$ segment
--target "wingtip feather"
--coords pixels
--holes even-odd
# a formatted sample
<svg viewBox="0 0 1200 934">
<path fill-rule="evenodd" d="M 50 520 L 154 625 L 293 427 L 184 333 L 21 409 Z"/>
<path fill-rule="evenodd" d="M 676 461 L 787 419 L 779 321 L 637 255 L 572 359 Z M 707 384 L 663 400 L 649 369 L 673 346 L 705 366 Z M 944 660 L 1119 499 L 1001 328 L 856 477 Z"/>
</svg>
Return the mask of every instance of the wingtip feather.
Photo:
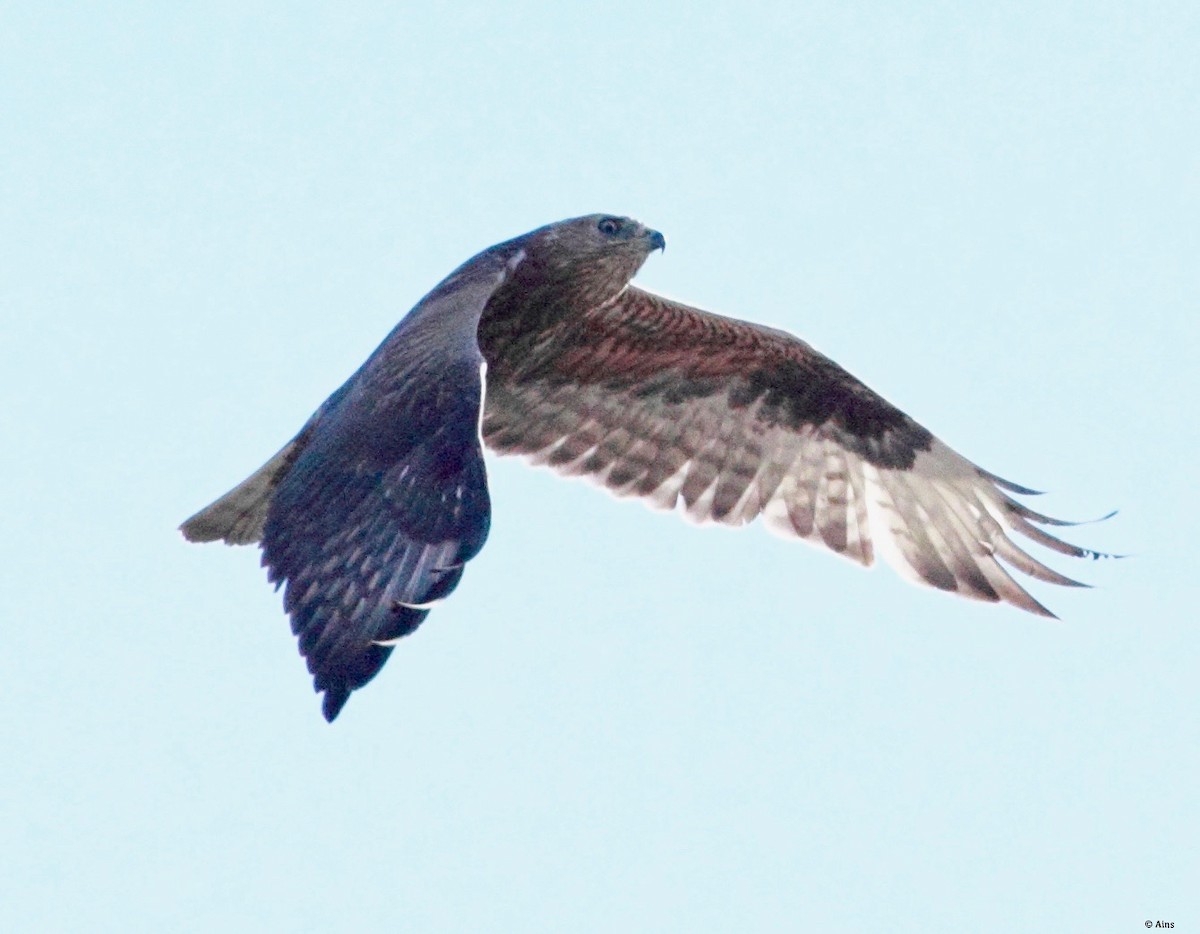
<svg viewBox="0 0 1200 934">
<path fill-rule="evenodd" d="M 327 722 L 332 723 L 337 717 L 348 700 L 351 693 L 350 689 L 326 687 L 322 705 L 322 714 Z"/>
</svg>

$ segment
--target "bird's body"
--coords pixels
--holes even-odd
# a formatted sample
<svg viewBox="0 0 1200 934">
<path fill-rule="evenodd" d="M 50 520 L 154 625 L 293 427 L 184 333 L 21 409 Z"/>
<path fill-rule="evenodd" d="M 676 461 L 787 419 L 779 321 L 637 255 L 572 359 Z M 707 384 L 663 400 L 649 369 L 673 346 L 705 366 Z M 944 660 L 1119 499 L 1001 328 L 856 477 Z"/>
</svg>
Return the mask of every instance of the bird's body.
<svg viewBox="0 0 1200 934">
<path fill-rule="evenodd" d="M 627 218 L 594 215 L 553 224 L 490 248 L 459 267 L 413 309 L 355 374 L 319 408 L 300 433 L 257 473 L 181 526 L 190 541 L 260 542 L 271 580 L 286 585 L 284 602 L 331 721 L 353 691 L 376 674 L 397 640 L 415 630 L 435 602 L 449 594 L 486 537 L 491 510 L 480 439 L 498 453 L 523 454 L 564 474 L 588 476 L 619 495 L 636 496 L 662 509 L 681 507 L 694 519 L 740 525 L 762 514 L 769 525 L 869 565 L 877 546 L 905 576 L 932 586 L 1049 615 L 998 562 L 1047 582 L 1076 584 L 1021 551 L 1006 534 L 1014 531 L 1070 556 L 1095 554 L 1056 539 L 1033 524 L 1064 524 L 1035 513 L 1007 494 L 1031 492 L 975 467 L 826 357 L 784 332 L 704 312 L 628 285 L 650 252 L 665 245 L 661 235 Z"/>
</svg>

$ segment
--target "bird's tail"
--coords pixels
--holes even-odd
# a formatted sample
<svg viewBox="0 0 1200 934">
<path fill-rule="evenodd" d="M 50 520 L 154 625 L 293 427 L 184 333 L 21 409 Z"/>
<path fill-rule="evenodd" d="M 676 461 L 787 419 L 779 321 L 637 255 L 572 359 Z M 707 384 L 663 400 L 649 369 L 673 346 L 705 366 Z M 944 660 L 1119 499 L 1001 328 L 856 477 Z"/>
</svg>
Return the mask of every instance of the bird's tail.
<svg viewBox="0 0 1200 934">
<path fill-rule="evenodd" d="M 194 542 L 205 542 L 221 540 L 231 545 L 251 544 L 261 540 L 272 496 L 277 485 L 290 468 L 299 452 L 299 440 L 293 440 L 248 478 L 224 495 L 185 521 L 180 527 L 185 539 Z"/>
</svg>

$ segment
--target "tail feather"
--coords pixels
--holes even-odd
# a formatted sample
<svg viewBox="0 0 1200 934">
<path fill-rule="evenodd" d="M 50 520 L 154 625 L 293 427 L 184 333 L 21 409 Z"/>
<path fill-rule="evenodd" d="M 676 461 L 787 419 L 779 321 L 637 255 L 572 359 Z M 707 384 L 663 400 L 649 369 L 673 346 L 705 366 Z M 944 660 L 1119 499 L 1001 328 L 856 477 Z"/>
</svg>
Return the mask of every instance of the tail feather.
<svg viewBox="0 0 1200 934">
<path fill-rule="evenodd" d="M 299 440 L 293 440 L 246 480 L 188 519 L 179 528 L 188 541 L 196 542 L 223 541 L 231 545 L 253 544 L 261 540 L 270 504 L 275 488 L 294 462 L 299 452 Z"/>
</svg>

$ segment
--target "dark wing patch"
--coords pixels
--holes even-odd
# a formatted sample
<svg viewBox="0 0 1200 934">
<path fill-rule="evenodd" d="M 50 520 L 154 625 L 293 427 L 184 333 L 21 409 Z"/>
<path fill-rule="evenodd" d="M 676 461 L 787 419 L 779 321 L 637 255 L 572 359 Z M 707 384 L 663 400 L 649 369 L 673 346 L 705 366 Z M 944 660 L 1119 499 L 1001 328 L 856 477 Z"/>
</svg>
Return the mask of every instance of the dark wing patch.
<svg viewBox="0 0 1200 934">
<path fill-rule="evenodd" d="M 447 596 L 461 579 L 464 565 L 482 549 L 490 522 L 490 507 L 479 433 L 483 360 L 475 340 L 479 318 L 490 295 L 523 256 L 518 247 L 486 251 L 456 270 L 413 309 L 352 378 L 324 404 L 299 438 L 305 442 L 274 489 L 262 533 L 263 561 L 273 582 L 286 587 L 284 601 L 317 690 L 325 692 L 323 708 L 327 720 L 336 717 L 352 691 L 366 684 L 386 662 L 394 641 L 414 631 L 426 617 L 430 604 Z"/>
<path fill-rule="evenodd" d="M 415 631 L 428 613 L 428 605 L 450 594 L 462 576 L 464 563 L 480 551 L 488 532 L 489 504 L 484 468 L 476 430 L 480 392 L 478 369 L 443 377 L 442 393 L 430 387 L 430 373 L 413 374 L 402 397 L 368 417 L 333 426 L 326 437 L 310 446 L 278 488 L 265 526 L 263 559 L 272 581 L 286 583 L 284 603 L 318 691 L 325 691 L 324 714 L 332 721 L 353 690 L 363 686 L 379 671 L 393 649 L 388 643 Z M 404 404 L 427 393 L 442 398 L 444 406 L 424 412 L 429 429 L 403 443 L 364 433 L 404 422 Z"/>
<path fill-rule="evenodd" d="M 619 496 L 637 496 L 665 510 L 680 506 L 691 519 L 741 525 L 762 515 L 770 528 L 820 545 L 868 566 L 877 547 L 906 577 L 981 600 L 1009 602 L 1035 613 L 1048 614 L 1010 575 L 997 559 L 1022 572 L 1057 584 L 1075 583 L 1040 564 L 1007 538 L 1013 531 L 1077 557 L 1094 554 L 1055 539 L 1029 523 L 1042 520 L 1003 492 L 1015 488 L 974 466 L 828 358 L 784 332 L 718 316 L 629 287 L 613 301 L 585 313 L 562 318 L 533 342 L 512 341 L 481 326 L 479 343 L 490 367 L 483 435 L 489 447 L 501 453 L 523 454 L 564 474 L 588 476 Z"/>
</svg>

